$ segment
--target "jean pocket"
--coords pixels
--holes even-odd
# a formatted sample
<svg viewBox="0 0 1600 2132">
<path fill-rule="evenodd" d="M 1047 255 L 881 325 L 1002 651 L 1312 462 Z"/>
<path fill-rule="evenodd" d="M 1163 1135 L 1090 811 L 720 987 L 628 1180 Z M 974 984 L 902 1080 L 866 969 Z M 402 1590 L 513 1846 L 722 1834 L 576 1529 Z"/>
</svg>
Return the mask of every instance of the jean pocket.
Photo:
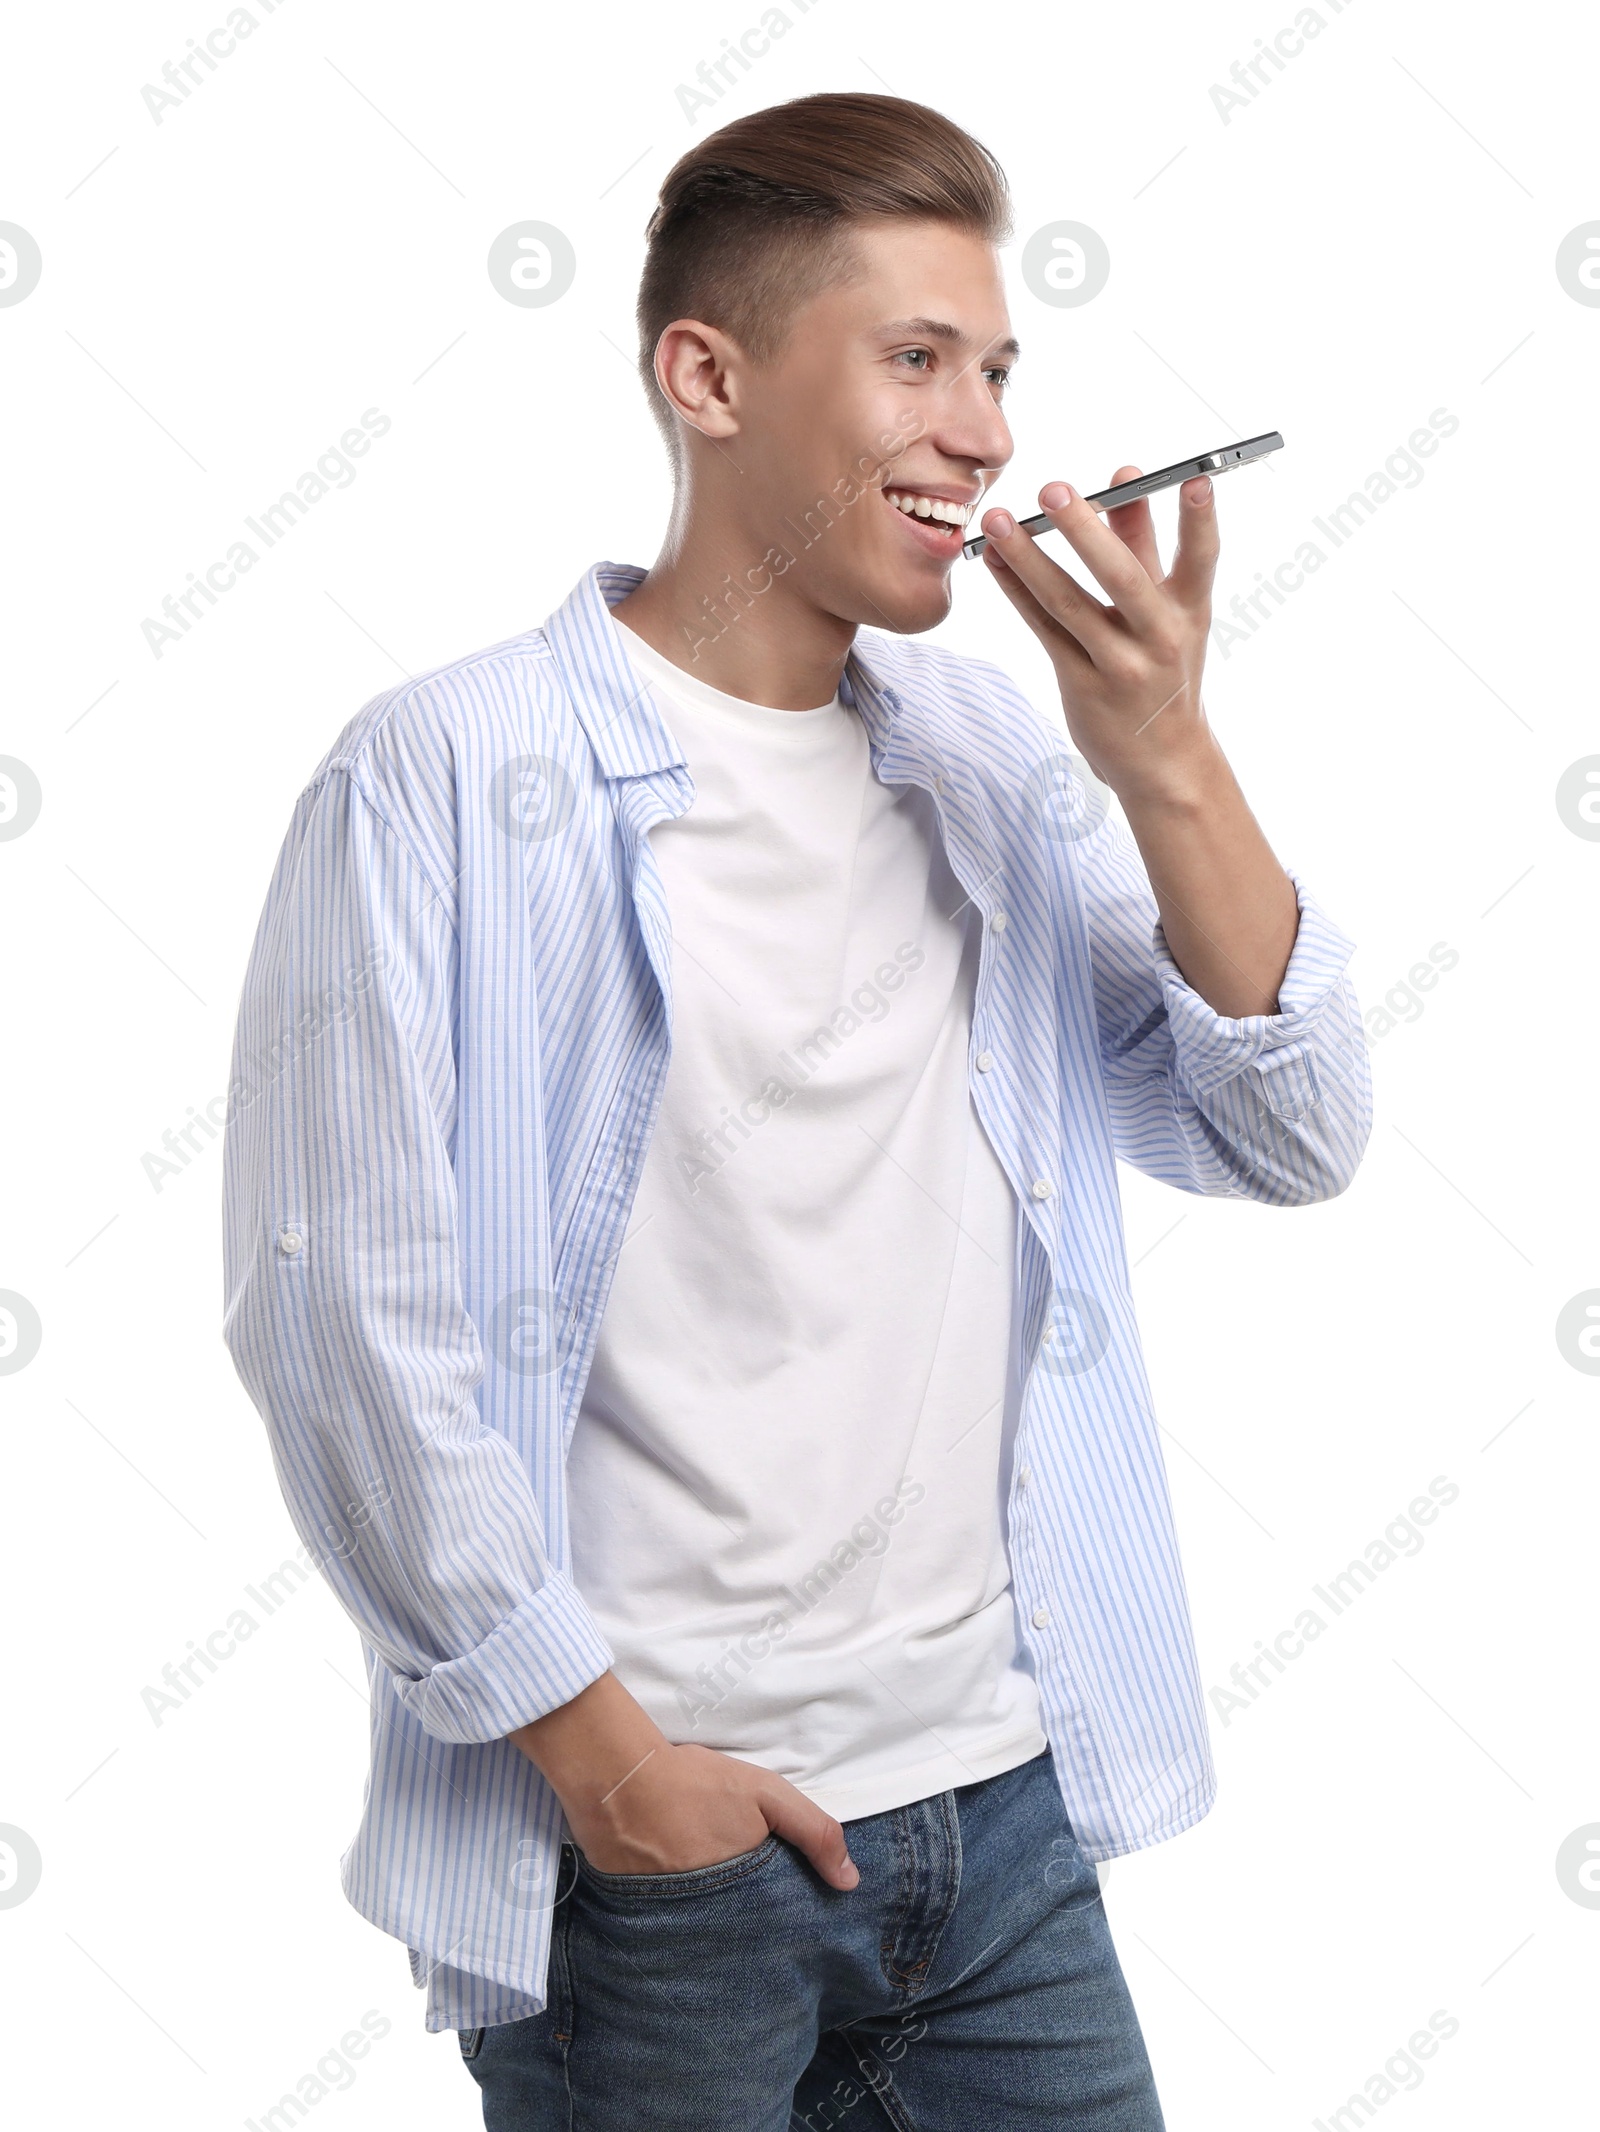
<svg viewBox="0 0 1600 2132">
<path fill-rule="evenodd" d="M 671 1900 L 713 1894 L 742 1881 L 761 1870 L 776 1857 L 781 1839 L 771 1832 L 763 1842 L 751 1850 L 704 1867 L 669 1873 L 610 1873 L 595 1867 L 578 1851 L 579 1875 L 609 1896 L 638 1901 Z"/>
<path fill-rule="evenodd" d="M 486 2032 L 485 2028 L 480 2027 L 473 2029 L 465 2029 L 457 2031 L 461 2055 L 464 2061 L 471 2062 L 477 2058 L 482 2047 Z"/>
</svg>

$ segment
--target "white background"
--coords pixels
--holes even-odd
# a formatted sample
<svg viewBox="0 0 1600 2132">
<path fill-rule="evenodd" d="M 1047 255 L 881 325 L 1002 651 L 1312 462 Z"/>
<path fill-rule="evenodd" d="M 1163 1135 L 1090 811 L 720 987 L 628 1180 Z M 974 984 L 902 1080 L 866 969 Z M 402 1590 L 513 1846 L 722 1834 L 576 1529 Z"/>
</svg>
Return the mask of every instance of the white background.
<svg viewBox="0 0 1600 2132">
<path fill-rule="evenodd" d="M 761 16 L 759 1 L 556 10 L 282 3 L 158 125 L 140 91 L 226 17 L 223 4 L 98 6 L 12 27 L 0 209 L 42 248 L 40 285 L 0 317 L 5 416 L 7 709 L 0 747 L 41 781 L 39 821 L 0 849 L 9 1043 L 2 1288 L 25 1295 L 44 1326 L 38 1357 L 0 1382 L 8 1689 L 0 1817 L 39 1846 L 41 1884 L 0 1916 L 12 2112 L 19 2123 L 229 2128 L 268 2109 L 370 2008 L 393 2026 L 311 2118 L 321 2132 L 478 2122 L 453 2038 L 427 2038 L 403 1953 L 345 1907 L 335 1865 L 360 1812 L 367 1724 L 355 1636 L 320 1583 L 300 1592 L 160 1726 L 140 1696 L 295 1546 L 257 1422 L 221 1345 L 217 1146 L 154 1188 L 142 1159 L 225 1089 L 232 1019 L 252 930 L 295 795 L 344 722 L 380 688 L 538 622 L 594 559 L 650 560 L 668 501 L 664 462 L 627 357 L 642 230 L 660 174 L 694 138 L 743 111 L 817 89 L 886 89 L 940 106 L 999 153 L 1018 197 L 1015 505 L 1058 474 L 1086 487 L 1275 425 L 1288 441 L 1274 465 L 1222 481 L 1220 609 L 1280 563 L 1437 408 L 1459 431 L 1207 678 L 1208 711 L 1270 836 L 1358 945 L 1352 972 L 1369 1009 L 1440 941 L 1460 959 L 1373 1047 L 1378 1123 L 1350 1193 L 1298 1212 L 1186 1199 L 1125 1172 L 1130 1246 L 1208 1687 L 1272 1638 L 1438 1474 L 1461 1491 L 1424 1537 L 1240 1714 L 1214 1719 L 1221 1797 L 1192 1832 L 1111 1866 L 1105 1893 L 1173 2132 L 1274 2132 L 1328 2118 L 1439 2008 L 1460 2028 L 1378 2118 L 1420 2131 L 1576 2121 L 1600 1916 L 1558 1881 L 1557 1849 L 1600 1815 L 1593 1690 L 1596 1382 L 1558 1349 L 1557 1313 L 1600 1281 L 1591 1121 L 1594 899 L 1600 848 L 1557 813 L 1560 773 L 1600 748 L 1592 650 L 1595 309 L 1557 280 L 1557 245 L 1599 213 L 1591 96 L 1600 40 L 1577 11 L 1522 10 L 1513 29 L 1460 9 L 1353 0 L 1224 124 L 1210 89 L 1295 18 L 1291 1 L 1068 11 L 1026 0 L 996 10 L 817 0 L 709 113 L 686 117 L 676 90 Z M 140 629 L 371 406 L 393 423 L 358 468 L 157 660 Z M 548 309 L 507 304 L 484 270 L 491 240 L 521 219 L 554 222 L 577 249 L 576 283 Z M 1099 231 L 1113 271 L 1091 304 L 1051 308 L 1020 279 L 1021 241 L 1059 218 Z M 964 566 L 944 642 L 1001 661 L 1050 703 L 1044 659 L 978 566 Z"/>
</svg>

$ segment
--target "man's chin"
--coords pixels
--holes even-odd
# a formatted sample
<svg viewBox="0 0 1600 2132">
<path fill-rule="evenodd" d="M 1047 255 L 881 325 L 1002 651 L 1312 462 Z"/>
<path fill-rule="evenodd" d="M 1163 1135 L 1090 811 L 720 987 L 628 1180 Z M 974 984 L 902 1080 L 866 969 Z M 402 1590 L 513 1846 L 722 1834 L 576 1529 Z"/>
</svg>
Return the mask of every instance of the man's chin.
<svg viewBox="0 0 1600 2132">
<path fill-rule="evenodd" d="M 951 576 L 948 571 L 937 576 L 930 575 L 910 584 L 899 574 L 857 589 L 854 604 L 859 611 L 855 617 L 862 626 L 875 627 L 895 634 L 916 635 L 935 627 L 947 617 L 953 603 Z"/>
</svg>

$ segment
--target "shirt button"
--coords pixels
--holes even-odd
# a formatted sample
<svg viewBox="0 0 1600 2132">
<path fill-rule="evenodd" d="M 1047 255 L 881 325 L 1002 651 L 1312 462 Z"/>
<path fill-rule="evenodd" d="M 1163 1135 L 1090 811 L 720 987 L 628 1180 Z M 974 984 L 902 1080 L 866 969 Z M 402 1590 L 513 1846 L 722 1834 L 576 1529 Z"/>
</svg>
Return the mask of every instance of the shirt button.
<svg viewBox="0 0 1600 2132">
<path fill-rule="evenodd" d="M 1042 1629 L 1048 1626 L 1051 1618 L 1048 1609 L 1041 1606 L 1035 1610 L 1032 1616 L 1032 1624 L 1037 1628 Z"/>
<path fill-rule="evenodd" d="M 1040 1178 L 1034 1180 L 1031 1186 L 1031 1192 L 1034 1199 L 1041 1201 L 1048 1199 L 1052 1193 L 1052 1186 L 1047 1179 Z"/>
<path fill-rule="evenodd" d="M 1031 1468 L 1025 1465 L 1018 1472 L 1017 1479 L 1019 1488 L 1025 1489 L 1029 1486 L 1031 1479 Z"/>
<path fill-rule="evenodd" d="M 1001 909 L 993 913 L 990 923 L 992 932 L 1001 933 L 1006 929 L 1007 921 L 1006 913 Z"/>
<path fill-rule="evenodd" d="M 977 1055 L 976 1064 L 977 1070 L 981 1073 L 987 1073 L 992 1070 L 994 1063 L 993 1055 L 986 1050 Z"/>
<path fill-rule="evenodd" d="M 935 792 L 942 796 L 945 791 L 945 780 L 942 774 L 938 774 L 933 780 Z"/>
<path fill-rule="evenodd" d="M 280 1251 L 287 1256 L 297 1255 L 303 1248 L 303 1237 L 300 1231 L 292 1227 L 286 1227 L 280 1231 L 279 1242 Z"/>
</svg>

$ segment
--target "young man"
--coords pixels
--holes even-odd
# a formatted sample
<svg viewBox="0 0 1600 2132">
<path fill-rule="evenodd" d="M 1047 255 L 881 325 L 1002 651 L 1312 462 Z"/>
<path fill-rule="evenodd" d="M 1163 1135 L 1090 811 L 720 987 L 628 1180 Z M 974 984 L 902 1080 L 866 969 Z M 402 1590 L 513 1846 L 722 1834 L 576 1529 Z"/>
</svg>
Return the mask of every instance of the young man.
<svg viewBox="0 0 1600 2132">
<path fill-rule="evenodd" d="M 1012 447 L 1001 405 L 1015 351 L 995 248 L 1008 229 L 1004 180 L 988 152 L 935 112 L 884 96 L 813 96 L 728 126 L 674 167 L 652 222 L 640 301 L 642 364 L 677 473 L 673 521 L 652 569 L 598 564 L 543 626 L 384 694 L 348 727 L 298 803 L 246 980 L 228 1152 L 228 1343 L 267 1424 L 294 1521 L 366 1641 L 374 1773 L 344 1885 L 362 1912 L 407 1942 L 432 2029 L 456 2028 L 493 2132 L 567 2126 L 769 2132 L 804 2126 L 1153 2132 L 1160 2110 L 1093 1865 L 1192 1826 L 1211 1806 L 1215 1780 L 1167 1491 L 1129 1293 L 1114 1158 L 1192 1192 L 1299 1206 L 1343 1191 L 1366 1142 L 1370 1097 L 1344 938 L 1272 855 L 1208 726 L 1199 695 L 1218 531 L 1208 482 L 1186 484 L 1170 572 L 1141 502 L 1106 523 L 1059 481 L 1039 499 L 1110 605 L 991 510 L 987 570 L 1052 657 L 1071 743 L 994 668 L 908 641 L 946 616 L 963 526 Z"/>
</svg>

